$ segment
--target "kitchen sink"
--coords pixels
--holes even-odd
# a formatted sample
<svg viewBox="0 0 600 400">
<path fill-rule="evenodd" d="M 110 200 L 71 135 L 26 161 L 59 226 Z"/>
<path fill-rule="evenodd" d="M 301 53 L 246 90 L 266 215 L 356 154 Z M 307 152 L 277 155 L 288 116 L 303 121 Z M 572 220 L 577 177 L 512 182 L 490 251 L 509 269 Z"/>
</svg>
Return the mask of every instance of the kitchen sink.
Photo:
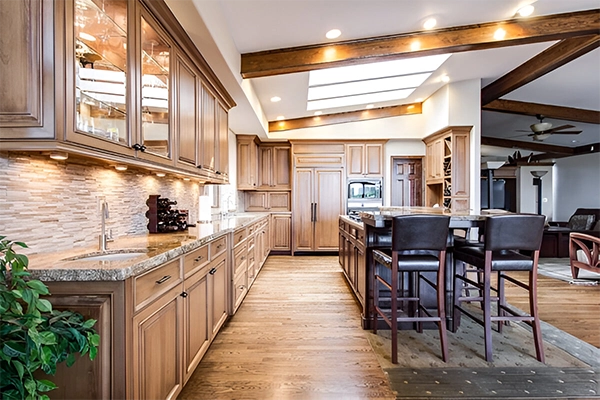
<svg viewBox="0 0 600 400">
<path fill-rule="evenodd" d="M 111 252 L 97 253 L 93 253 L 81 255 L 66 259 L 63 261 L 73 261 L 77 260 L 86 261 L 120 261 L 138 257 L 147 253 L 147 251 L 142 249 L 138 249 L 134 250 L 116 250 Z"/>
</svg>

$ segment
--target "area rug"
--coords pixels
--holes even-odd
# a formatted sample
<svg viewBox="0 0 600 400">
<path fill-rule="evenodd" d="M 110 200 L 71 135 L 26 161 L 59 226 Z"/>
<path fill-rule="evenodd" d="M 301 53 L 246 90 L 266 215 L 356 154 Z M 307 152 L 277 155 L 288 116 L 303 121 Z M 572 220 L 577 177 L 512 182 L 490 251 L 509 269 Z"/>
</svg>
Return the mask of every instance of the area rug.
<svg viewBox="0 0 600 400">
<path fill-rule="evenodd" d="M 380 330 L 376 336 L 369 331 L 365 332 L 398 399 L 452 398 L 473 399 L 495 398 L 510 399 L 542 398 L 547 399 L 578 398 L 600 398 L 600 350 L 547 324 L 543 324 L 542 331 L 544 335 L 545 364 L 537 362 L 531 333 L 525 324 L 513 323 L 503 329 L 503 334 L 493 331 L 494 362 L 485 361 L 483 332 L 481 327 L 467 318 L 463 318 L 457 332 L 448 332 L 449 348 L 449 361 L 445 364 L 441 358 L 438 330 L 425 330 L 422 334 L 409 330 L 399 331 L 398 346 L 399 351 L 398 364 L 391 364 L 390 353 L 390 330 Z M 576 344 L 582 345 L 571 349 Z"/>
<path fill-rule="evenodd" d="M 562 280 L 570 283 L 576 285 L 591 286 L 600 285 L 600 274 L 584 270 L 580 270 L 577 279 L 573 279 L 571 272 L 569 260 L 568 258 L 540 258 L 538 265 L 538 273 L 550 277 Z"/>
</svg>

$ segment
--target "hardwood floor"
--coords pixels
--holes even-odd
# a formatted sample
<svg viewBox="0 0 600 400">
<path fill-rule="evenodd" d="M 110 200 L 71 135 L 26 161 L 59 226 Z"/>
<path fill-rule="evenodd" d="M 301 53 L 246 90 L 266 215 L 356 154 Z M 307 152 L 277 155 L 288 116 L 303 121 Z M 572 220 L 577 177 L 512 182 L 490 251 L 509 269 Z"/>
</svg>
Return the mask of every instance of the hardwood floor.
<svg viewBox="0 0 600 400">
<path fill-rule="evenodd" d="M 588 343 L 600 348 L 600 286 L 580 286 L 538 274 L 538 303 L 540 319 Z M 528 310 L 527 292 L 513 285 L 507 284 L 507 299 L 509 303 L 523 310 Z M 513 273 L 516 278 L 526 280 L 526 273 Z"/>
<path fill-rule="evenodd" d="M 306 256 L 302 257 L 270 256 L 239 310 L 223 328 L 180 395 L 181 399 L 395 399 L 394 394 L 360 325 L 360 311 L 344 280 L 337 257 Z"/>
</svg>

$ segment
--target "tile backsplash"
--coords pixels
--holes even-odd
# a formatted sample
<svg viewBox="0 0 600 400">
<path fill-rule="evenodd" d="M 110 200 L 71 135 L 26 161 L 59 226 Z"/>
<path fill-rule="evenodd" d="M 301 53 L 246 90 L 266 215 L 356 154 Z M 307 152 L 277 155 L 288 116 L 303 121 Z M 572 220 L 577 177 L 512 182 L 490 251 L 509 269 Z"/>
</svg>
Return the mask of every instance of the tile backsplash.
<svg viewBox="0 0 600 400">
<path fill-rule="evenodd" d="M 189 222 L 196 221 L 198 210 L 198 198 L 203 187 L 200 183 L 167 176 L 160 178 L 147 171 L 136 170 L 116 171 L 112 166 L 92 160 L 72 157 L 65 161 L 56 161 L 37 153 L 0 152 L 0 235 L 12 240 L 25 242 L 30 248 L 25 252 L 30 254 L 64 250 L 97 245 L 101 222 L 99 206 L 100 200 L 104 196 L 109 206 L 109 217 L 106 221 L 108 229 L 112 229 L 115 239 L 127 235 L 147 234 L 146 201 L 152 193 L 177 201 L 177 208 L 190 210 Z"/>
</svg>

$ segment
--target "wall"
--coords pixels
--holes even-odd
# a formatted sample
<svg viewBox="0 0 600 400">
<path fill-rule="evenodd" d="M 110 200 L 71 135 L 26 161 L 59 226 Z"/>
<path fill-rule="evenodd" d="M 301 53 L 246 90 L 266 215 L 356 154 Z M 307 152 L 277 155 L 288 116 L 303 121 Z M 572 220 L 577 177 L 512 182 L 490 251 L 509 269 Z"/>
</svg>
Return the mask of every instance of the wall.
<svg viewBox="0 0 600 400">
<path fill-rule="evenodd" d="M 112 229 L 114 238 L 127 235 L 147 234 L 146 201 L 150 194 L 158 194 L 178 202 L 177 208 L 190 210 L 190 221 L 196 221 L 198 209 L 198 199 L 201 185 L 195 182 L 167 176 L 162 178 L 138 170 L 117 171 L 110 165 L 90 160 L 71 157 L 66 161 L 56 161 L 35 153 L 1 152 L 0 160 L 0 235 L 26 243 L 30 248 L 27 253 L 34 253 L 97 246 L 101 221 L 99 209 L 99 198 L 104 195 L 109 205 L 110 216 L 107 222 L 107 228 Z"/>
<path fill-rule="evenodd" d="M 555 164 L 554 169 L 554 221 L 567 221 L 577 208 L 600 208 L 600 152 L 584 155 L 558 159 Z"/>
<path fill-rule="evenodd" d="M 538 187 L 533 185 L 533 181 L 534 177 L 531 175 L 531 171 L 547 171 L 546 175 L 542 177 L 542 214 L 546 215 L 548 221 L 553 220 L 553 202 L 552 198 L 553 188 L 553 176 L 554 170 L 552 166 L 521 166 L 517 171 L 517 212 L 524 213 L 530 213 L 537 214 L 537 199 Z"/>
</svg>

